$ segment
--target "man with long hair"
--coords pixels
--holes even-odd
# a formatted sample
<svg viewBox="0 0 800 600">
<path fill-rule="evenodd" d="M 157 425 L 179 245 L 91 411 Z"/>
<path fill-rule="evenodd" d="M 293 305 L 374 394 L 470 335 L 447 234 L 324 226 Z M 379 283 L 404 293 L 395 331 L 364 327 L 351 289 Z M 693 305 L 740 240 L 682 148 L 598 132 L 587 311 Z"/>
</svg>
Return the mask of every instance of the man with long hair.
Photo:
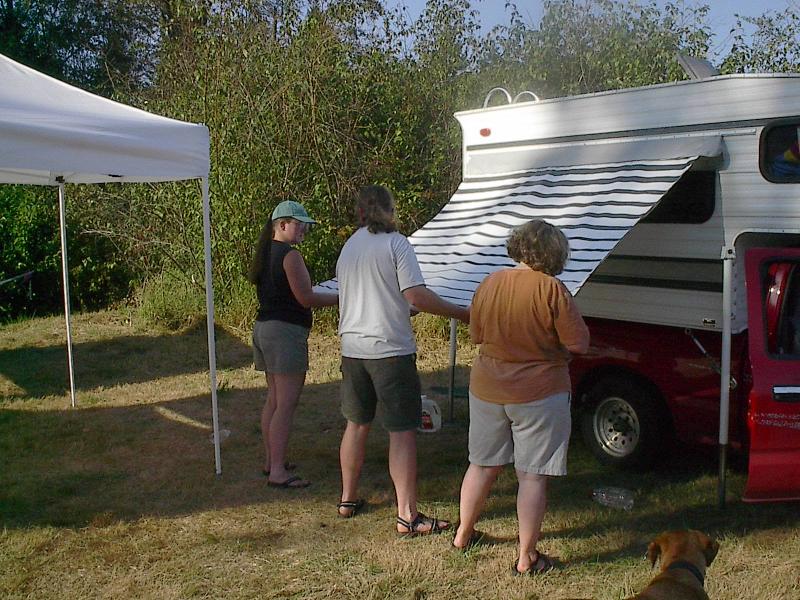
<svg viewBox="0 0 800 600">
<path fill-rule="evenodd" d="M 426 516 L 417 510 L 417 475 L 416 430 L 420 424 L 421 408 L 421 388 L 416 366 L 416 346 L 410 319 L 410 305 L 418 310 L 469 322 L 469 310 L 449 303 L 427 288 L 412 246 L 404 236 L 396 231 L 395 202 L 392 193 L 383 186 L 366 186 L 358 194 L 357 213 L 361 226 L 344 245 L 337 264 L 340 312 L 339 330 L 342 353 L 342 412 L 347 421 L 340 448 L 342 479 L 342 494 L 338 509 L 339 516 L 346 518 L 354 516 L 365 502 L 357 496 L 358 484 L 365 456 L 367 438 L 379 401 L 383 408 L 383 426 L 389 433 L 389 471 L 395 488 L 398 510 L 396 530 L 401 535 L 435 534 L 450 527 L 448 522 Z"/>
</svg>

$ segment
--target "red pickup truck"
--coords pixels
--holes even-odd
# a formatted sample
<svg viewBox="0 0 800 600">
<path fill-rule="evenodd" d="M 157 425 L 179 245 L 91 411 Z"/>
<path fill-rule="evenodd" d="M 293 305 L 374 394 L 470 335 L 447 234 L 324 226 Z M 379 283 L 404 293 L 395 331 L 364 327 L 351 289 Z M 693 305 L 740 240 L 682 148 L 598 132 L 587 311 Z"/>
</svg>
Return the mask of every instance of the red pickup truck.
<svg viewBox="0 0 800 600">
<path fill-rule="evenodd" d="M 571 366 L 583 439 L 602 463 L 630 467 L 643 467 L 651 462 L 672 436 L 686 443 L 718 444 L 720 405 L 720 357 L 721 337 L 718 332 L 590 318 L 586 318 L 592 334 L 590 353 L 574 359 Z M 746 251 L 745 266 L 749 327 L 731 338 L 729 447 L 749 454 L 749 476 L 743 500 L 751 502 L 800 499 L 800 248 L 753 248 Z"/>
</svg>

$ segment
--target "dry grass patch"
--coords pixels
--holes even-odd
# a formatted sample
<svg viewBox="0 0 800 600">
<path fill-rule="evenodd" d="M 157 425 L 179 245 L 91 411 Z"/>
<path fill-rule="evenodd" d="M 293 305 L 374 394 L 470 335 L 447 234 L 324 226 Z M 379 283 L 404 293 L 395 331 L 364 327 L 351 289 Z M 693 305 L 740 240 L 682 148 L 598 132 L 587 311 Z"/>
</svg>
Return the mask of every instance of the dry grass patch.
<svg viewBox="0 0 800 600">
<path fill-rule="evenodd" d="M 408 540 L 394 534 L 394 505 L 386 466 L 387 438 L 378 426 L 371 435 L 362 491 L 369 507 L 355 519 L 337 519 L 335 505 L 339 493 L 338 446 L 343 425 L 338 406 L 338 343 L 334 336 L 315 333 L 311 341 L 311 370 L 299 409 L 289 453 L 302 475 L 314 481 L 312 488 L 291 491 L 267 488 L 261 473 L 259 415 L 265 392 L 263 375 L 253 371 L 247 334 L 218 330 L 219 398 L 221 427 L 231 433 L 222 444 L 223 475 L 214 476 L 204 326 L 198 325 L 173 334 L 140 328 L 123 313 L 108 312 L 75 316 L 78 409 L 68 409 L 62 322 L 57 319 L 40 319 L 4 326 L 0 338 L 0 598 L 250 598 L 439 599 L 463 597 L 529 599 L 587 597 L 620 600 L 643 588 L 654 574 L 642 558 L 647 544 L 661 530 L 692 527 L 716 536 L 723 546 L 707 577 L 707 589 L 713 599 L 797 600 L 800 547 L 797 504 L 745 505 L 737 501 L 745 480 L 742 471 L 730 473 L 730 503 L 725 510 L 716 509 L 716 467 L 709 455 L 677 450 L 673 467 L 640 474 L 618 473 L 599 467 L 577 441 L 571 447 L 569 476 L 553 482 L 541 548 L 563 561 L 563 569 L 541 578 L 514 578 L 510 571 L 515 555 L 515 479 L 510 471 L 501 474 L 479 527 L 488 534 L 486 543 L 463 554 L 450 549 L 450 535 Z M 466 411 L 464 398 L 456 398 L 453 421 L 437 434 L 419 435 L 421 510 L 452 519 L 457 518 L 459 486 L 466 464 Z M 446 418 L 450 408 L 441 392 L 449 382 L 448 349 L 441 322 L 418 320 L 419 360 L 425 391 L 439 400 Z M 599 485 L 620 485 L 636 491 L 636 505 L 629 513 L 592 504 L 590 490 Z M 460 343 L 456 385 L 463 389 L 474 348 Z"/>
</svg>

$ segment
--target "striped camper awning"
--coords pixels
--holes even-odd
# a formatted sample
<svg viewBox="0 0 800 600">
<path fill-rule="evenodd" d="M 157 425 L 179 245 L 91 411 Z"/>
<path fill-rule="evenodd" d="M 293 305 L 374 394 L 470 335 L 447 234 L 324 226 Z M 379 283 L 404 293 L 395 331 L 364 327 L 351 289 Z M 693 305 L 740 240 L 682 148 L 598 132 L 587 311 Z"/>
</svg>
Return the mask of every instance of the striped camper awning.
<svg viewBox="0 0 800 600">
<path fill-rule="evenodd" d="M 479 175 L 466 176 L 452 198 L 434 218 L 408 238 L 415 249 L 427 285 L 445 299 L 463 306 L 468 306 L 477 287 L 490 272 L 516 265 L 507 255 L 505 245 L 511 229 L 532 219 L 543 219 L 559 227 L 569 239 L 571 252 L 565 270 L 559 277 L 574 295 L 620 241 L 659 201 L 699 157 L 719 156 L 722 145 L 720 136 L 697 137 L 590 144 L 553 149 L 519 150 L 514 152 L 524 153 L 525 169 L 512 172 L 483 172 Z M 327 289 L 336 289 L 335 279 L 319 285 Z M 471 155 L 471 164 L 480 159 Z"/>
</svg>

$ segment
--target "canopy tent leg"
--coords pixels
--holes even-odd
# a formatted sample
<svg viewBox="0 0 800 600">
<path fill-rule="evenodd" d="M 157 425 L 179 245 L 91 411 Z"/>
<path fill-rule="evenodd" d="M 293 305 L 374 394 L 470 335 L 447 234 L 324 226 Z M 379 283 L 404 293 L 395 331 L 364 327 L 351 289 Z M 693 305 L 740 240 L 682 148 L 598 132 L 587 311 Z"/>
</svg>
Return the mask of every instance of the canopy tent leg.
<svg viewBox="0 0 800 600">
<path fill-rule="evenodd" d="M 454 417 L 454 406 L 455 384 L 455 374 L 457 339 L 457 323 L 456 319 L 450 318 L 450 349 L 449 353 L 450 359 L 450 370 L 449 393 L 449 421 L 453 423 Z"/>
<path fill-rule="evenodd" d="M 74 370 L 73 351 L 71 331 L 71 309 L 69 285 L 68 265 L 66 235 L 65 204 L 65 184 L 59 176 L 58 194 L 59 202 L 60 233 L 62 268 L 62 273 L 65 313 L 68 361 L 71 407 L 75 408 L 76 404 L 74 378 Z"/>
<path fill-rule="evenodd" d="M 730 369 L 732 326 L 732 269 L 735 256 L 735 250 L 733 246 L 726 246 L 722 248 L 723 270 L 723 303 L 721 352 L 720 387 L 719 442 L 719 469 L 718 492 L 718 504 L 721 509 L 725 504 L 727 450 L 729 438 L 730 380 Z"/>
<path fill-rule="evenodd" d="M 214 320 L 214 302 L 211 260 L 210 211 L 208 177 L 202 177 L 203 213 L 205 267 L 206 306 L 207 312 L 207 336 L 209 371 L 211 393 L 213 436 L 215 459 L 215 473 L 221 476 L 221 458 L 217 392 Z"/>
</svg>

